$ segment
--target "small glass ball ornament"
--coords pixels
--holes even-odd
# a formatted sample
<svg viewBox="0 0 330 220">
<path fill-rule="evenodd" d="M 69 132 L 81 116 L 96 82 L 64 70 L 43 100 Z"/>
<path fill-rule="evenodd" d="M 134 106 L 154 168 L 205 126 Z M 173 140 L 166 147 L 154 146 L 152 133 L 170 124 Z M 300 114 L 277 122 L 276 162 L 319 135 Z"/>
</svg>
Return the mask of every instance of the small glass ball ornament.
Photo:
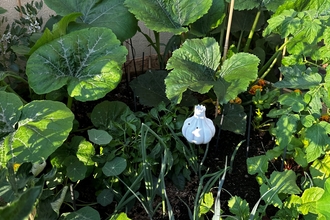
<svg viewBox="0 0 330 220">
<path fill-rule="evenodd" d="M 185 138 L 191 143 L 200 144 L 206 144 L 210 142 L 215 133 L 215 127 L 213 123 L 210 119 L 205 116 L 206 107 L 202 105 L 196 105 L 194 111 L 194 115 L 191 117 L 187 118 L 184 122 L 182 129 L 182 133 Z"/>
</svg>

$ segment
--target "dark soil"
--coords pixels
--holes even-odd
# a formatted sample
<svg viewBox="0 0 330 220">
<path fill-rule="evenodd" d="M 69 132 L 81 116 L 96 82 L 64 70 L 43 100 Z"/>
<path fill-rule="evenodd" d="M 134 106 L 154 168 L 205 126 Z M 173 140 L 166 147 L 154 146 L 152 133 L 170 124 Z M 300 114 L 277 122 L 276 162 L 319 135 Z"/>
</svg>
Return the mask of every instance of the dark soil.
<svg viewBox="0 0 330 220">
<path fill-rule="evenodd" d="M 204 164 L 206 168 L 210 168 L 209 172 L 214 172 L 220 169 L 224 169 L 227 156 L 228 166 L 231 157 L 238 143 L 243 140 L 246 140 L 239 149 L 236 154 L 233 165 L 233 169 L 231 173 L 227 172 L 221 195 L 221 207 L 225 214 L 229 214 L 227 201 L 233 196 L 238 196 L 246 200 L 249 204 L 251 210 L 260 197 L 259 186 L 254 176 L 248 175 L 246 162 L 247 156 L 250 157 L 264 154 L 266 151 L 274 146 L 272 138 L 267 132 L 254 131 L 251 129 L 249 144 L 249 148 L 247 148 L 247 141 L 245 136 L 226 131 L 221 131 L 217 147 L 211 144 L 207 157 Z M 184 190 L 177 189 L 169 179 L 166 183 L 166 192 L 169 199 L 176 219 L 181 220 L 189 220 L 187 205 L 192 211 L 199 181 L 198 176 L 192 176 L 191 181 L 187 182 Z M 124 102 L 133 110 L 145 110 L 144 107 L 134 102 L 132 93 L 126 83 L 122 83 L 114 90 L 103 99 L 96 102 L 78 103 L 73 107 L 78 121 L 82 122 L 86 116 L 86 112 L 90 112 L 96 104 L 104 100 L 115 100 Z M 80 194 L 79 198 L 87 202 L 96 202 L 90 198 L 95 198 L 95 192 L 86 190 L 92 188 L 86 187 L 92 183 L 87 180 L 81 182 L 76 190 L 78 190 Z M 128 217 L 135 220 L 142 220 L 149 219 L 141 204 L 137 202 L 134 206 L 128 213 Z M 113 207 L 103 207 L 98 205 L 93 207 L 98 210 L 102 217 L 102 219 L 106 219 L 112 213 Z M 160 208 L 153 218 L 154 220 L 168 219 L 167 213 L 162 213 Z M 268 209 L 266 214 L 271 217 L 276 210 Z M 216 196 L 217 186 L 214 187 L 214 194 Z M 86 125 L 81 124 L 81 127 L 88 126 L 88 121 Z M 160 203 L 160 199 L 159 200 L 155 203 Z M 85 112 L 81 114 L 78 112 Z"/>
</svg>

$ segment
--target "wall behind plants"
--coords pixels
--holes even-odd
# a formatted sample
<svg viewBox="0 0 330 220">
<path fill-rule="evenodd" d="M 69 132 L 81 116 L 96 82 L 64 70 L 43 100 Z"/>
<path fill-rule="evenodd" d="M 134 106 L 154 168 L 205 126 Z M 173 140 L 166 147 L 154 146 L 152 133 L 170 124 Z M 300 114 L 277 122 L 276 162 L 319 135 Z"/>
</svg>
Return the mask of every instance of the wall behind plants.
<svg viewBox="0 0 330 220">
<path fill-rule="evenodd" d="M 150 44 L 146 39 L 141 33 L 137 33 L 132 39 L 126 41 L 125 45 L 128 49 L 129 53 L 127 58 L 126 67 L 126 72 L 133 73 L 135 70 L 135 68 L 140 72 L 143 66 L 145 71 L 147 68 L 156 69 L 158 64 L 156 52 L 148 45 Z M 16 19 L 20 18 L 20 13 L 14 9 L 18 4 L 24 5 L 27 3 L 32 2 L 32 0 L 0 0 L 0 7 L 6 8 L 7 12 L 4 15 L 8 18 L 8 22 L 11 23 Z M 50 16 L 56 13 L 48 7 L 45 3 L 39 15 L 43 17 L 45 23 Z M 173 34 L 167 33 L 161 33 L 160 38 L 161 44 L 165 45 L 172 35 Z M 139 22 L 139 27 L 140 25 L 142 31 L 147 34 L 153 39 L 153 32 L 145 27 L 145 25 L 141 22 Z M 2 34 L 6 26 L 5 24 L 0 27 L 0 35 Z M 135 60 L 135 66 L 134 68 L 133 57 Z M 145 61 L 142 66 L 142 60 Z M 162 50 L 165 48 L 161 48 Z M 39 1 L 41 0 L 34 0 Z"/>
</svg>

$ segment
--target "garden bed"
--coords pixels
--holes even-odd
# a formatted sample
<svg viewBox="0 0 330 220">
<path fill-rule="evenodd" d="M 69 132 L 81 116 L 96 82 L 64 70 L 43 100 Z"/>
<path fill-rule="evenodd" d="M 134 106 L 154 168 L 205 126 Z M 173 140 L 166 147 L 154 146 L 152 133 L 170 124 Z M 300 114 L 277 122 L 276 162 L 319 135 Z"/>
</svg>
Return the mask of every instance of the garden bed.
<svg viewBox="0 0 330 220">
<path fill-rule="evenodd" d="M 274 140 L 268 132 L 254 130 L 251 126 L 250 142 L 250 146 L 248 150 L 245 141 L 235 155 L 233 163 L 233 169 L 231 173 L 227 173 L 221 196 L 221 207 L 225 214 L 230 214 L 227 202 L 232 196 L 238 196 L 247 201 L 252 209 L 260 198 L 259 186 L 254 176 L 248 174 L 246 161 L 247 157 L 251 157 L 265 154 L 265 152 L 274 146 Z M 212 141 L 204 164 L 206 169 L 211 173 L 220 169 L 224 169 L 227 156 L 229 166 L 229 161 L 237 146 L 240 142 L 247 139 L 246 136 L 223 130 L 220 133 L 218 145 L 216 147 L 217 137 Z M 183 190 L 178 189 L 169 178 L 166 179 L 166 192 L 172 206 L 175 219 L 181 220 L 189 219 L 187 204 L 192 211 L 194 206 L 194 202 L 199 182 L 198 176 L 193 175 Z M 116 89 L 111 92 L 104 98 L 98 101 L 83 103 L 78 101 L 75 107 L 76 115 L 80 117 L 79 121 L 82 122 L 84 127 L 92 125 L 88 117 L 90 111 L 99 103 L 105 100 L 116 101 L 121 101 L 127 104 L 132 109 L 148 112 L 149 108 L 138 103 L 133 97 L 133 93 L 124 79 Z M 79 184 L 76 190 L 79 191 L 80 199 L 86 202 L 93 203 L 96 199 L 96 192 L 90 186 L 94 179 L 86 179 Z M 128 217 L 135 220 L 146 220 L 148 216 L 143 207 L 137 200 L 131 209 L 128 213 Z M 114 206 L 104 207 L 97 205 L 93 207 L 98 210 L 103 219 L 105 219 L 113 212 Z M 152 219 L 159 220 L 168 219 L 167 213 L 163 213 L 160 208 Z M 280 170 L 280 162 L 274 161 L 270 170 L 276 169 Z M 267 210 L 267 214 L 270 216 L 274 215 L 277 209 L 272 207 Z M 212 191 L 216 197 L 217 190 L 216 185 Z M 155 202 L 155 205 L 161 201 L 159 197 Z M 205 148 L 205 144 L 199 147 Z M 200 155 L 200 161 L 204 155 Z M 87 137 L 87 133 L 83 134 Z"/>
</svg>

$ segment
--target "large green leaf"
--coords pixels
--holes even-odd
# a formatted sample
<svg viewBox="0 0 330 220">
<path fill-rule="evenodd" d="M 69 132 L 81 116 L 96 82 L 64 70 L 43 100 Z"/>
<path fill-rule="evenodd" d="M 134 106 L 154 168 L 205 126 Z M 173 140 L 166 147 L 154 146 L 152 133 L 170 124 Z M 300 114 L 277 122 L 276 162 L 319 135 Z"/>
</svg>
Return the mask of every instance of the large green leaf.
<svg viewBox="0 0 330 220">
<path fill-rule="evenodd" d="M 222 129 L 226 130 L 231 131 L 238 134 L 244 135 L 246 130 L 246 121 L 247 123 L 246 117 L 247 117 L 245 112 L 243 106 L 236 104 L 228 104 L 224 106 L 224 117 L 222 127 Z"/>
<path fill-rule="evenodd" d="M 70 213 L 63 218 L 65 220 L 99 220 L 101 219 L 100 215 L 98 211 L 88 206 L 85 206 L 77 211 L 73 212 Z"/>
<path fill-rule="evenodd" d="M 317 208 L 316 203 L 321 197 L 322 199 L 322 195 L 324 195 L 324 191 L 322 188 L 316 187 L 312 187 L 307 189 L 303 192 L 303 193 L 301 197 L 301 204 L 298 208 L 298 209 L 302 214 L 306 215 L 309 213 L 307 212 L 316 213 Z M 328 207 L 329 209 L 329 206 Z"/>
<path fill-rule="evenodd" d="M 213 86 L 215 79 L 215 73 L 220 61 L 220 49 L 218 44 L 214 38 L 204 38 L 202 39 L 198 39 L 186 40 L 182 47 L 174 52 L 172 57 L 168 61 L 166 68 L 169 70 L 173 69 L 168 75 L 165 80 L 166 92 L 167 97 L 172 101 L 179 104 L 182 98 L 182 93 L 188 89 L 202 94 L 208 92 Z"/>
<path fill-rule="evenodd" d="M 57 23 L 53 25 L 53 28 L 51 32 L 47 27 L 44 31 L 42 35 L 33 46 L 28 53 L 31 54 L 37 49 L 43 45 L 66 34 L 67 33 L 67 29 L 69 24 L 74 21 L 80 16 L 81 16 L 81 13 L 72 13 L 65 16 Z"/>
<path fill-rule="evenodd" d="M 329 207 L 330 201 L 330 179 L 327 179 L 325 182 L 324 189 L 324 193 L 320 199 L 316 201 L 316 204 L 315 208 L 317 213 L 324 215 L 326 217 L 330 216 L 330 211 Z"/>
<path fill-rule="evenodd" d="M 291 93 L 286 93 L 279 96 L 278 100 L 281 105 L 285 106 L 285 108 L 288 107 L 293 111 L 298 113 L 304 110 L 306 104 L 303 99 L 303 96 L 299 93 L 301 92 L 289 92 Z"/>
<path fill-rule="evenodd" d="M 4 220 L 8 219 L 13 220 L 18 220 L 27 219 L 27 218 L 31 212 L 37 199 L 40 195 L 42 191 L 42 187 L 40 186 L 36 186 L 25 191 L 20 198 L 9 205 L 4 207 L 0 207 L 0 219 Z"/>
<path fill-rule="evenodd" d="M 123 134 L 123 132 L 127 132 L 132 129 L 136 131 L 135 125 L 141 125 L 139 120 L 125 103 L 118 101 L 105 101 L 95 106 L 91 114 L 91 120 L 94 126 L 100 129 L 107 130 L 113 136 L 119 136 Z"/>
<path fill-rule="evenodd" d="M 285 88 L 304 89 L 308 89 L 312 87 L 313 86 L 317 86 L 321 83 L 322 79 L 322 77 L 319 73 L 315 72 L 310 68 L 305 69 L 307 68 L 301 66 L 297 66 L 287 67 L 281 66 L 280 70 L 284 77 L 283 80 L 276 82 L 274 85 L 279 88 Z"/>
<path fill-rule="evenodd" d="M 250 211 L 249 204 L 246 200 L 241 198 L 237 196 L 232 196 L 228 201 L 228 206 L 230 210 L 230 212 L 236 215 L 237 219 L 248 219 L 250 214 Z"/>
<path fill-rule="evenodd" d="M 152 71 L 154 70 L 150 70 L 145 73 L 139 76 L 135 79 L 130 82 L 130 87 L 131 87 L 133 91 L 135 96 L 139 97 L 139 102 L 144 105 L 154 107 L 163 102 L 167 104 L 169 103 L 169 101 L 165 93 L 165 85 L 164 80 L 165 78 L 168 74 L 168 72 L 164 70 Z"/>
<path fill-rule="evenodd" d="M 219 72 L 216 74 L 230 84 L 225 95 L 223 99 L 218 101 L 221 103 L 225 103 L 232 99 L 235 99 L 239 93 L 246 91 L 249 84 L 257 78 L 259 59 L 257 56 L 251 54 L 245 53 L 239 53 L 235 54 L 224 62 Z M 218 98 L 219 100 L 219 95 L 217 93 Z"/>
<path fill-rule="evenodd" d="M 212 0 L 177 0 L 173 1 L 163 0 L 126 0 L 125 4 L 129 9 L 139 20 L 143 21 L 148 28 L 155 31 L 160 32 L 170 32 L 174 34 L 180 34 L 188 31 L 188 28 L 183 26 L 187 26 L 203 16 L 210 8 L 212 4 Z"/>
<path fill-rule="evenodd" d="M 37 101 L 33 101 L 21 108 L 21 116 L 19 119 L 16 130 L 8 135 L 5 140 L 1 145 L 2 151 L 0 161 L 3 165 L 12 158 L 16 163 L 30 162 L 34 163 L 39 161 L 42 158 L 46 159 L 52 153 L 64 142 L 71 131 L 74 117 L 72 113 L 63 103 L 46 100 L 41 100 Z"/>
<path fill-rule="evenodd" d="M 279 119 L 276 124 L 276 128 L 274 130 L 278 143 L 279 147 L 282 149 L 284 149 L 290 142 L 292 138 L 292 135 L 296 132 L 297 128 L 297 124 L 300 118 L 298 114 L 288 114 L 286 115 L 282 115 Z"/>
<path fill-rule="evenodd" d="M 235 0 L 234 9 L 239 10 L 248 10 L 252 9 L 257 8 L 260 10 L 259 8 L 262 7 L 262 6 L 267 8 L 267 10 L 274 11 L 280 7 L 285 1 L 289 1 L 287 0 Z M 230 0 L 225 0 L 229 3 L 230 3 Z"/>
<path fill-rule="evenodd" d="M 83 101 L 95 100 L 101 98 L 117 86 L 121 79 L 122 71 L 121 66 L 125 61 L 125 57 L 127 53 L 127 49 L 121 45 L 112 31 L 106 28 L 96 28 L 85 29 L 73 32 L 42 46 L 35 51 L 30 57 L 27 63 L 26 72 L 31 87 L 37 94 L 44 94 L 58 89 L 66 85 L 69 96 L 74 97 L 78 100 Z"/>
<path fill-rule="evenodd" d="M 329 138 L 330 130 L 330 124 L 324 121 L 320 121 L 322 122 L 315 124 L 312 126 L 306 129 L 305 133 L 306 149 L 307 158 L 307 162 L 310 162 L 316 159 L 324 153 L 326 149 L 330 144 L 330 136 Z"/>
<path fill-rule="evenodd" d="M 137 27 L 137 22 L 135 18 L 128 10 L 124 5 L 124 0 L 83 0 L 79 1 L 73 0 L 46 0 L 44 1 L 49 8 L 53 9 L 58 15 L 64 16 L 73 12 L 79 12 L 83 14 L 78 21 L 82 24 L 87 24 L 91 26 L 98 27 L 105 27 L 110 28 L 121 41 L 125 40 L 132 37 L 136 33 Z"/>
<path fill-rule="evenodd" d="M 274 193 L 270 193 L 266 194 L 263 198 L 266 202 L 267 203 L 271 203 L 275 205 L 276 206 L 280 206 L 282 203 L 278 196 L 280 193 L 289 194 L 299 194 L 301 191 L 299 187 L 297 186 L 296 181 L 296 174 L 291 170 L 286 170 L 282 172 L 274 171 L 271 175 L 269 181 L 267 181 L 267 188 L 265 183 L 260 189 L 260 191 L 261 195 L 262 195 L 269 190 L 274 187 L 275 194 L 274 196 Z"/>
<path fill-rule="evenodd" d="M 224 0 L 213 0 L 211 8 L 208 11 L 205 15 L 190 25 L 190 32 L 195 35 L 198 36 L 207 36 L 211 30 L 212 30 L 218 27 L 223 21 L 225 17 L 226 12 L 225 11 L 226 6 Z"/>
</svg>

